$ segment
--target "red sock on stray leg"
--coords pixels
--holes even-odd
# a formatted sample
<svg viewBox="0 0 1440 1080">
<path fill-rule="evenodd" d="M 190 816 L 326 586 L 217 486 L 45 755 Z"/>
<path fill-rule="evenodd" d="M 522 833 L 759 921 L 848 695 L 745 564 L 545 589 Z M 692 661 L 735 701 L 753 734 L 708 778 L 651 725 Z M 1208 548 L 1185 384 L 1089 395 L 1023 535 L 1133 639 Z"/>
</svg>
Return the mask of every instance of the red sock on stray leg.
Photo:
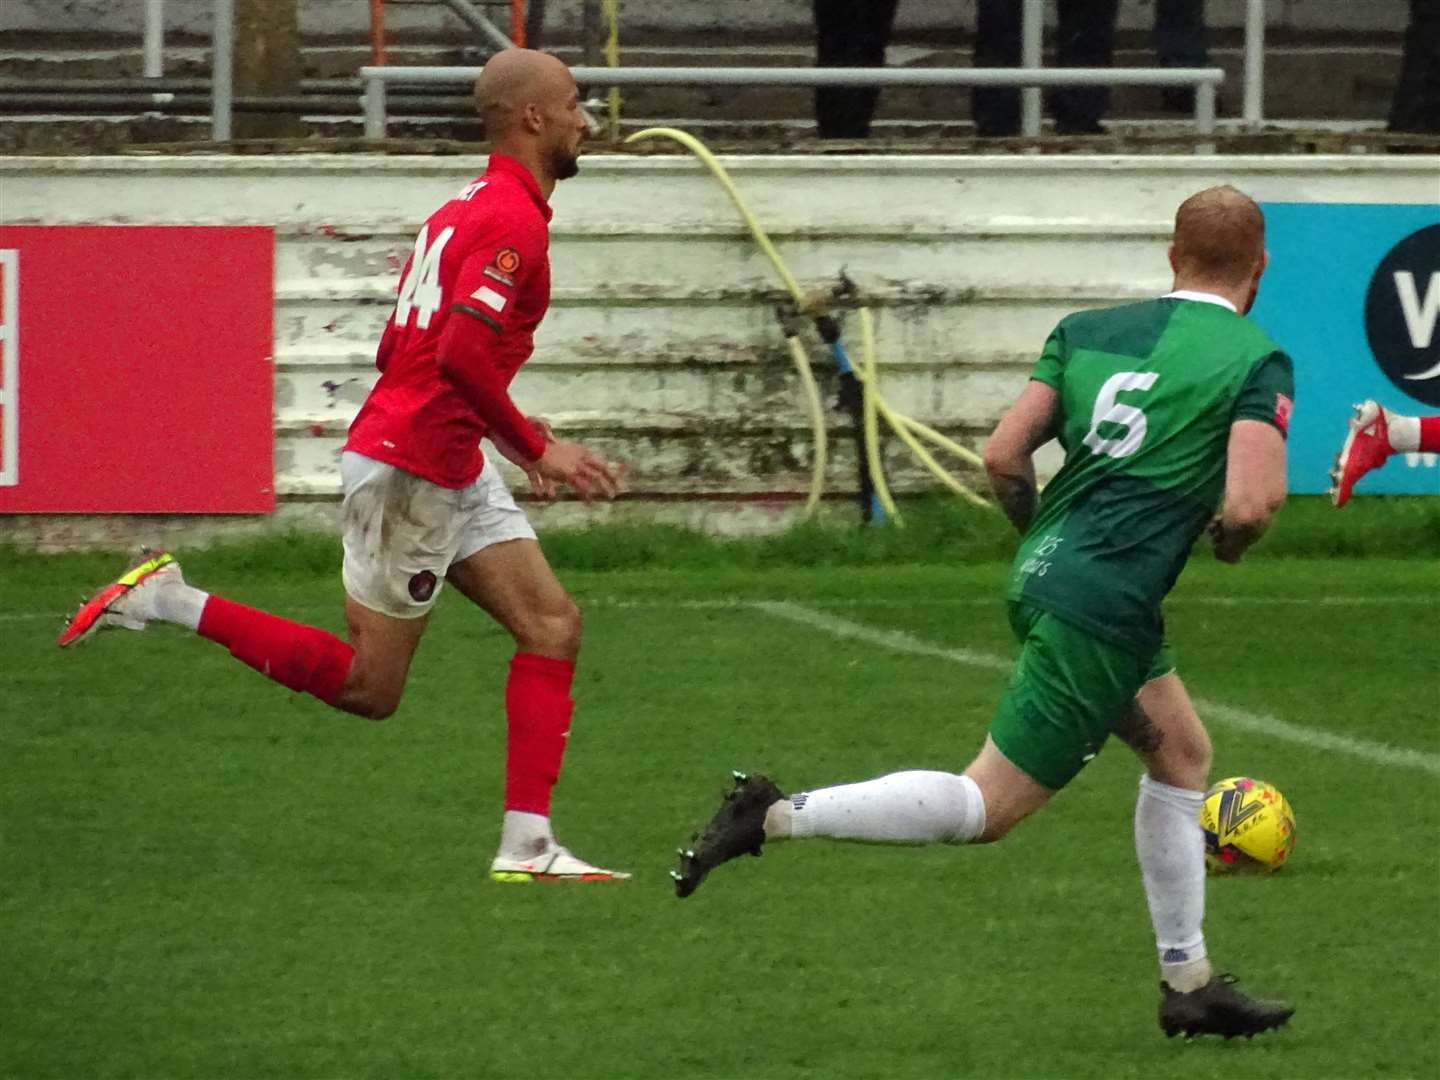
<svg viewBox="0 0 1440 1080">
<path fill-rule="evenodd" d="M 549 817 L 552 790 L 558 780 L 573 711 L 573 701 L 570 695 L 575 669 L 575 662 L 521 652 L 513 655 L 505 693 L 508 733 L 505 797 L 505 809 Z"/>
<path fill-rule="evenodd" d="M 201 636 L 227 647 L 233 656 L 269 678 L 297 692 L 306 692 L 333 707 L 343 686 L 354 656 L 351 645 L 325 631 L 212 595 L 206 600 L 197 631 Z"/>
<path fill-rule="evenodd" d="M 1440 415 L 1420 417 L 1419 424 L 1418 451 L 1425 453 L 1440 453 Z"/>
</svg>

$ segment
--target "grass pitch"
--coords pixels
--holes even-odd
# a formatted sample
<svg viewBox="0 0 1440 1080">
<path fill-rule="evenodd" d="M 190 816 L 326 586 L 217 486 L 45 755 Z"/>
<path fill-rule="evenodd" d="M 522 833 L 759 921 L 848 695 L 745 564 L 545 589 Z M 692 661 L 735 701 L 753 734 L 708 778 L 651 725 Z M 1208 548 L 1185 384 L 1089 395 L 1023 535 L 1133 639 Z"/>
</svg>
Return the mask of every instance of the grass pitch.
<svg viewBox="0 0 1440 1080">
<path fill-rule="evenodd" d="M 1257 560 L 1232 570 L 1197 557 L 1168 608 L 1171 632 L 1193 694 L 1230 709 L 1214 720 L 1215 778 L 1245 772 L 1277 783 L 1298 811 L 1298 850 L 1278 876 L 1212 880 L 1207 930 L 1213 957 L 1254 990 L 1292 996 L 1300 1008 L 1289 1029 L 1245 1043 L 1167 1041 L 1157 1029 L 1154 951 L 1130 834 L 1138 765 L 1116 742 L 1041 815 L 997 847 L 928 850 L 795 842 L 719 870 L 691 900 L 675 901 L 667 874 L 675 846 L 711 813 L 732 765 L 767 770 L 790 790 L 911 767 L 962 768 L 981 741 L 1005 676 L 924 650 L 926 645 L 1010 658 L 1015 652 L 998 598 L 1004 565 L 566 572 L 587 616 L 576 722 L 554 813 L 561 838 L 585 857 L 636 872 L 632 883 L 590 887 L 499 886 L 485 880 L 498 831 L 504 733 L 501 693 L 509 640 L 452 593 L 438 606 L 399 715 L 380 725 L 340 715 L 270 684 L 211 644 L 167 628 L 107 635 L 73 655 L 52 646 L 64 608 L 118 565 L 101 557 L 11 557 L 0 586 L 0 1074 L 18 1077 L 989 1077 L 1420 1077 L 1440 1074 L 1440 732 L 1437 728 L 1440 574 L 1435 560 Z M 202 587 L 340 630 L 338 562 L 321 572 L 277 549 L 272 573 L 220 552 L 186 558 L 187 574 Z M 800 625 L 748 604 L 782 599 L 846 625 L 900 632 L 883 646 Z"/>
</svg>

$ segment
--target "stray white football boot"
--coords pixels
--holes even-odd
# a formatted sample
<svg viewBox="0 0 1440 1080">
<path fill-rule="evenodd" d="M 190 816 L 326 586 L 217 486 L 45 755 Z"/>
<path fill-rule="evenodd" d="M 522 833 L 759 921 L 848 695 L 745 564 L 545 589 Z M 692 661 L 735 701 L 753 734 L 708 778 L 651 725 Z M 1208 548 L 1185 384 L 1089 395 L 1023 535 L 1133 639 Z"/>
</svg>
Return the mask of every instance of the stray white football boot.
<svg viewBox="0 0 1440 1080">
<path fill-rule="evenodd" d="M 504 853 L 498 854 L 492 863 L 490 874 L 491 880 L 504 883 L 560 882 L 600 882 L 629 880 L 630 874 L 594 866 L 575 856 L 564 847 L 550 838 L 537 853 L 517 856 Z"/>
<path fill-rule="evenodd" d="M 86 639 L 99 630 L 114 627 L 142 631 L 149 622 L 159 618 L 155 603 L 161 590 L 185 584 L 179 563 L 167 552 L 144 552 L 141 562 L 117 579 L 96 592 L 67 623 L 58 640 L 59 647 L 68 647 Z"/>
</svg>

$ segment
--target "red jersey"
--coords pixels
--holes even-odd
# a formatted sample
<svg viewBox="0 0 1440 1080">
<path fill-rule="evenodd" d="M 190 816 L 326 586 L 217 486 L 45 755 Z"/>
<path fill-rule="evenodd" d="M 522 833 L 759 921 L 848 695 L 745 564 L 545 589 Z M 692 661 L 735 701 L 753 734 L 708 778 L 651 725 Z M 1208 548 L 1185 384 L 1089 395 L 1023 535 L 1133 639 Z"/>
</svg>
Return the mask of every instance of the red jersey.
<svg viewBox="0 0 1440 1080">
<path fill-rule="evenodd" d="M 533 332 L 545 314 L 549 303 L 548 224 L 552 212 L 532 174 L 516 159 L 492 153 L 485 173 L 432 215 L 422 227 L 401 276 L 395 308 L 382 336 L 375 363 L 382 373 L 351 425 L 345 447 L 452 489 L 475 481 L 484 466 L 479 441 L 492 432 L 533 460 L 544 452 L 545 439 L 516 409 L 507 392 L 512 378 L 533 351 Z"/>
</svg>

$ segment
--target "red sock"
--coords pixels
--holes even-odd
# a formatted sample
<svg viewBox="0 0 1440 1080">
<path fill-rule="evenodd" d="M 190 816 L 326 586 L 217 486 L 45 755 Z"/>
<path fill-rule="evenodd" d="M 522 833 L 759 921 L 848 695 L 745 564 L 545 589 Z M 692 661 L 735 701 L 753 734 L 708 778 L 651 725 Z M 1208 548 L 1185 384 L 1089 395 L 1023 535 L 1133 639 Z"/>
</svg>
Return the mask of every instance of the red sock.
<svg viewBox="0 0 1440 1080">
<path fill-rule="evenodd" d="M 570 694 L 575 668 L 573 661 L 550 658 L 531 653 L 516 653 L 512 659 L 506 690 L 508 738 L 505 796 L 505 809 L 549 816 L 552 789 L 558 780 L 573 710 Z"/>
<path fill-rule="evenodd" d="M 1420 434 L 1419 439 L 1419 451 L 1429 453 L 1440 453 L 1440 415 L 1419 417 Z"/>
<path fill-rule="evenodd" d="M 205 602 L 198 628 L 199 634 L 228 648 L 233 656 L 270 678 L 293 690 L 306 692 L 333 706 L 342 688 L 354 655 L 353 648 L 330 633 L 213 595 Z"/>
</svg>

